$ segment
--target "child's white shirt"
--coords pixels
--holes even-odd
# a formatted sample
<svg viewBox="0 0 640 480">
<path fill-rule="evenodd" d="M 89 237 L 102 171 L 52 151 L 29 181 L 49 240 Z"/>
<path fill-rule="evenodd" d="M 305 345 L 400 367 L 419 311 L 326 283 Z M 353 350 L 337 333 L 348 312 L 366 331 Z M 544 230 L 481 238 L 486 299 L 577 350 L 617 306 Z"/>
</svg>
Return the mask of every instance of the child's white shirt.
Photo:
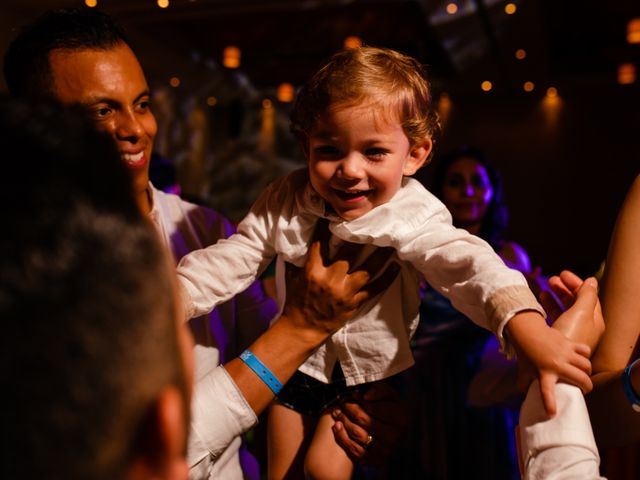
<svg viewBox="0 0 640 480">
<path fill-rule="evenodd" d="M 239 226 L 236 234 L 205 249 L 193 252 L 183 258 L 178 266 L 178 276 L 191 301 L 188 310 L 190 316 L 202 315 L 246 288 L 278 256 L 279 302 L 284 302 L 282 266 L 284 261 L 300 266 L 304 264 L 312 235 L 318 218 L 328 218 L 333 236 L 341 240 L 368 245 L 363 256 L 368 256 L 378 247 L 393 247 L 396 251 L 394 258 L 400 260 L 401 272 L 391 286 L 378 296 L 366 302 L 349 322 L 334 334 L 300 367 L 301 371 L 323 382 L 329 382 L 335 362 L 339 361 L 348 385 L 380 380 L 400 372 L 414 364 L 409 343 L 419 320 L 419 281 L 424 277 L 428 283 L 449 298 L 457 309 L 481 326 L 492 331 L 506 349 L 503 329 L 514 314 L 526 310 L 544 311 L 528 288 L 526 280 L 520 272 L 509 269 L 486 242 L 464 230 L 452 226 L 450 213 L 442 203 L 416 180 L 404 178 L 400 189 L 390 201 L 373 209 L 357 219 L 346 221 L 325 209 L 325 202 L 309 184 L 307 168 L 278 179 L 268 187 Z"/>
</svg>

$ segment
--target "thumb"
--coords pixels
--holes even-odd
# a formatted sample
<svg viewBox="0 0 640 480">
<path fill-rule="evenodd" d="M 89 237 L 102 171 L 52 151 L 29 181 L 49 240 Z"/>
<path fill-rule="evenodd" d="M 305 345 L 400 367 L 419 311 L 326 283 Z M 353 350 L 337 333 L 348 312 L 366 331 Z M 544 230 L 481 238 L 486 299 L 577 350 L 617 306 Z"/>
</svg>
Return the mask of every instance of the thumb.
<svg viewBox="0 0 640 480">
<path fill-rule="evenodd" d="M 577 293 L 576 300 L 574 306 L 577 309 L 592 313 L 595 309 L 598 302 L 597 287 L 597 280 L 591 276 L 581 285 Z"/>
</svg>

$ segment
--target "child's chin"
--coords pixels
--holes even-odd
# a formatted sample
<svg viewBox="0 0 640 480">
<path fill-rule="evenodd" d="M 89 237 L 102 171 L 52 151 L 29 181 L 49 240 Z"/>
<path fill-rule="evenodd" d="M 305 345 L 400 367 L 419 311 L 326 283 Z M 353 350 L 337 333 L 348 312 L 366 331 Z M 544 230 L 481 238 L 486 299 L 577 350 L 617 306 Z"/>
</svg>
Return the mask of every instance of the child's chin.
<svg viewBox="0 0 640 480">
<path fill-rule="evenodd" d="M 358 219 L 369 211 L 369 209 L 366 210 L 362 209 L 353 209 L 355 210 L 344 211 L 339 213 L 340 217 L 346 221 L 350 221 Z"/>
</svg>

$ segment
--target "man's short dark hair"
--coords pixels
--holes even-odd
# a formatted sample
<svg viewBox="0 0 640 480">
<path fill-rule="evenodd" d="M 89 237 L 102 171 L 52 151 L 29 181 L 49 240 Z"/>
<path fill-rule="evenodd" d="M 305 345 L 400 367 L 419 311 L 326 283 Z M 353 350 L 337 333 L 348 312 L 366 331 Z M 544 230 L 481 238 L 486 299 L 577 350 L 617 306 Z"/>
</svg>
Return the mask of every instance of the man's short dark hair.
<svg viewBox="0 0 640 480">
<path fill-rule="evenodd" d="M 52 105 L 32 106 L 21 101 L 0 99 L 0 148 L 4 170 L 0 178 L 0 209 L 4 232 L 0 237 L 0 319 L 3 331 L 0 342 L 0 378 L 4 387 L 0 402 L 0 429 L 7 440 L 1 452 L 2 475 L 8 478 L 85 479 L 120 479 L 141 442 L 153 403 L 162 387 L 173 384 L 186 395 L 186 379 L 178 347 L 174 293 L 169 264 L 153 227 L 137 209 L 127 171 L 109 138 L 93 131 L 83 114 Z"/>
<path fill-rule="evenodd" d="M 95 9 L 84 8 L 82 9 L 64 9 L 48 11 L 31 24 L 22 29 L 6 51 L 4 61 L 4 75 L 10 94 L 16 96 L 35 98 L 49 96 L 52 82 L 49 55 L 51 51 L 58 49 L 81 50 L 89 49 L 100 50 L 107 50 L 121 43 L 130 45 L 122 28 L 110 15 Z"/>
</svg>

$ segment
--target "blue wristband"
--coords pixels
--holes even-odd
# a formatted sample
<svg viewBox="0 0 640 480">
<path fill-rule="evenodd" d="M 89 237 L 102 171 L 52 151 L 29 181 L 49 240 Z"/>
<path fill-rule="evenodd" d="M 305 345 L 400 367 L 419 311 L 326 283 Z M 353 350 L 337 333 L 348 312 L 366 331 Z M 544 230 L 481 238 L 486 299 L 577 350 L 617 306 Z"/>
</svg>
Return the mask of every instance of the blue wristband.
<svg viewBox="0 0 640 480">
<path fill-rule="evenodd" d="M 252 352 L 247 349 L 240 355 L 240 359 L 255 373 L 256 373 L 261 380 L 266 384 L 275 395 L 279 393 L 283 387 L 282 383 L 273 374 Z"/>
<path fill-rule="evenodd" d="M 637 394 L 633 388 L 631 384 L 630 374 L 631 370 L 638 361 L 640 361 L 640 358 L 635 360 L 625 368 L 621 377 L 622 381 L 623 387 L 624 392 L 634 411 L 640 412 L 640 398 Z"/>
</svg>

